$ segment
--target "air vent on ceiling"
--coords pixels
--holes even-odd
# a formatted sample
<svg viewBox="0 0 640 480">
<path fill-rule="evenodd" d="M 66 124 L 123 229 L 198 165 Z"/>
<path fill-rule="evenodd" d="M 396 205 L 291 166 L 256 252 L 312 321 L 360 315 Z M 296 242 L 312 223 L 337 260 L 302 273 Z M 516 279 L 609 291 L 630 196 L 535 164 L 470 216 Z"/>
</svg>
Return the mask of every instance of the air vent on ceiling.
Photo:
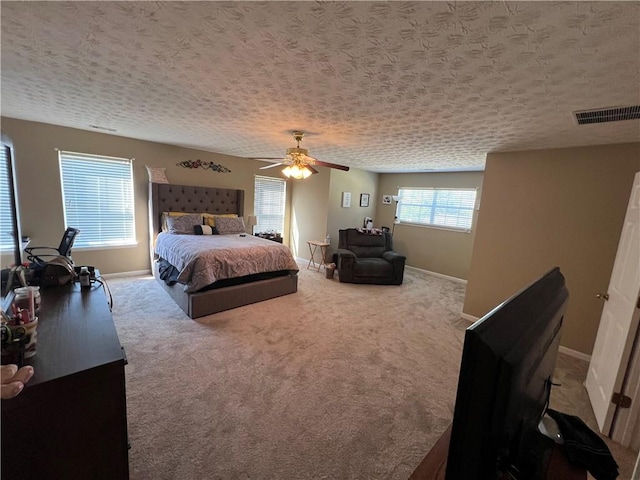
<svg viewBox="0 0 640 480">
<path fill-rule="evenodd" d="M 574 113 L 576 120 L 579 125 L 597 123 L 602 123 L 625 120 L 640 119 L 640 106 L 631 106 L 627 107 L 617 107 L 601 109 L 580 111 Z"/>
</svg>

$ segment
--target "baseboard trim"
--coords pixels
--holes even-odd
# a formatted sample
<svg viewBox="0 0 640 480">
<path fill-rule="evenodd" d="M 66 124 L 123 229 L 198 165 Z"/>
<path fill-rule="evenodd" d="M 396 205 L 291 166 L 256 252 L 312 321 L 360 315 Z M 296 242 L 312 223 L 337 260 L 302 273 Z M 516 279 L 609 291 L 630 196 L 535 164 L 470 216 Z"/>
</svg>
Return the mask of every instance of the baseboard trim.
<svg viewBox="0 0 640 480">
<path fill-rule="evenodd" d="M 587 362 L 590 362 L 591 358 L 591 356 L 581 352 L 562 346 L 559 347 L 559 352 L 563 353 L 567 355 Z"/>
<path fill-rule="evenodd" d="M 456 282 L 458 283 L 467 284 L 467 280 L 456 277 L 450 276 L 436 272 L 429 271 L 421 268 L 405 265 L 406 269 L 412 270 L 427 274 L 433 276 Z"/>
<path fill-rule="evenodd" d="M 591 356 L 575 350 L 562 346 L 559 347 L 559 352 L 578 359 L 588 362 L 590 362 Z M 470 322 L 471 323 L 475 323 L 480 318 L 465 313 L 461 313 L 460 316 L 461 318 Z"/>
<path fill-rule="evenodd" d="M 460 314 L 461 318 L 470 322 L 470 323 L 474 323 L 479 320 L 479 317 L 477 317 L 467 314 L 463 312 L 463 313 Z"/>
<path fill-rule="evenodd" d="M 141 270 L 137 271 L 119 272 L 107 274 L 101 274 L 101 276 L 108 279 L 111 278 L 119 278 L 137 276 L 147 275 L 151 275 L 151 270 Z"/>
</svg>

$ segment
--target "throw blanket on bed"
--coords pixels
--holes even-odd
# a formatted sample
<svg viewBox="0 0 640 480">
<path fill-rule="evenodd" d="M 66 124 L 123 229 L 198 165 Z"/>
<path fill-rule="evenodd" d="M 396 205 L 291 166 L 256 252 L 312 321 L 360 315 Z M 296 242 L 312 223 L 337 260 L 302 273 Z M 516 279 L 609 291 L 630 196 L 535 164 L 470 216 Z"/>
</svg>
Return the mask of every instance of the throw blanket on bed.
<svg viewBox="0 0 640 480">
<path fill-rule="evenodd" d="M 279 243 L 249 235 L 242 237 L 236 234 L 226 235 L 183 235 L 160 233 L 156 241 L 155 253 L 176 267 L 179 271 L 178 282 L 185 284 L 186 292 L 195 292 L 219 280 L 240 277 L 253 274 L 285 270 L 298 271 L 298 267 L 288 247 Z"/>
</svg>

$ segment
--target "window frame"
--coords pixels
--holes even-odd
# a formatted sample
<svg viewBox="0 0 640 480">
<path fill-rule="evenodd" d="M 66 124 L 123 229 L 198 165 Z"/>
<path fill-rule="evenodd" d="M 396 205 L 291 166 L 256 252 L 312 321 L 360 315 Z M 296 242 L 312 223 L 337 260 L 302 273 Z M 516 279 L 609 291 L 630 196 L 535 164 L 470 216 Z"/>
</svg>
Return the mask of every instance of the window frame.
<svg viewBox="0 0 640 480">
<path fill-rule="evenodd" d="M 2 156 L 0 168 L 0 204 L 2 208 L 0 212 L 0 252 L 4 255 L 14 254 L 16 251 L 16 240 L 20 237 L 15 233 L 19 231 L 19 222 L 17 206 L 15 167 L 12 142 L 2 133 Z M 7 238 L 6 242 L 3 240 Z"/>
<path fill-rule="evenodd" d="M 264 220 L 265 216 L 281 216 L 281 229 L 276 228 L 272 230 L 279 233 L 284 236 L 286 213 L 287 181 L 280 178 L 261 175 L 254 175 L 254 198 L 253 215 L 257 217 L 257 223 L 254 227 L 256 233 L 263 233 L 269 231 L 273 225 L 273 222 L 265 222 Z M 258 191 L 260 181 L 265 183 L 262 184 L 266 187 L 268 183 L 279 186 L 273 189 L 275 191 L 281 189 L 281 205 L 282 213 L 280 214 L 268 213 L 261 213 L 261 205 L 258 203 L 261 196 Z"/>
<path fill-rule="evenodd" d="M 448 187 L 399 187 L 397 196 L 398 198 L 396 206 L 396 223 L 398 224 L 466 233 L 472 232 L 474 227 L 474 217 L 478 202 L 478 187 L 458 187 L 454 188 Z M 425 191 L 434 192 L 433 196 L 430 203 L 423 203 L 411 205 L 415 208 L 428 210 L 429 222 L 425 221 L 414 221 L 406 217 L 402 218 L 403 208 L 409 208 L 403 202 L 403 190 L 415 192 L 420 191 Z M 456 221 L 456 225 L 446 223 L 446 218 L 455 218 L 444 213 L 445 222 L 434 222 L 438 210 L 466 210 L 470 212 L 468 219 L 468 226 L 459 226 L 460 219 L 465 218 L 455 214 Z M 458 195 L 462 193 L 473 192 L 473 202 L 470 206 L 458 203 L 437 202 L 446 195 Z"/>
<path fill-rule="evenodd" d="M 62 202 L 65 228 L 72 226 L 81 230 L 74 244 L 74 250 L 86 250 L 131 247 L 137 245 L 135 205 L 135 193 L 133 169 L 133 159 L 58 150 Z M 99 233 L 95 233 L 96 223 L 90 221 L 92 215 L 73 210 L 81 208 L 72 203 L 82 203 L 84 208 L 92 212 L 107 212 L 97 216 L 97 229 Z M 82 168 L 82 173 L 91 173 L 95 175 L 83 179 L 90 184 L 78 187 L 79 179 L 77 173 L 78 168 Z M 115 218 L 115 225 L 121 224 L 122 226 L 113 237 L 105 236 L 99 232 L 113 227 Z M 126 173 L 119 175 L 107 174 L 109 164 L 120 166 L 119 170 Z M 114 183 L 119 187 L 120 196 L 116 195 L 112 190 Z M 89 191 L 95 187 L 93 203 Z M 102 189 L 106 193 L 101 197 L 98 192 Z M 77 195 L 73 193 L 74 189 L 83 193 Z M 80 218 L 75 221 L 69 219 L 75 216 Z M 76 161 L 76 167 L 69 166 Z M 82 167 L 78 167 L 78 162 L 82 162 Z M 124 215 L 123 219 L 116 217 Z M 103 165 L 98 167 L 98 162 Z M 96 162 L 93 166 L 90 162 Z"/>
</svg>

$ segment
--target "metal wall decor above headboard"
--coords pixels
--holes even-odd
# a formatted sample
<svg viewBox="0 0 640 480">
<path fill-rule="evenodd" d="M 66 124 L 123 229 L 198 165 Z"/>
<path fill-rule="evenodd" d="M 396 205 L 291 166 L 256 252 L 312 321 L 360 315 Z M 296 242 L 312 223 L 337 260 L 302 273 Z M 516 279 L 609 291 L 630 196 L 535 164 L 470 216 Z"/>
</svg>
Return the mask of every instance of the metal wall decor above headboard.
<svg viewBox="0 0 640 480">
<path fill-rule="evenodd" d="M 188 160 L 180 162 L 175 165 L 187 168 L 194 169 L 196 168 L 209 169 L 215 172 L 222 173 L 229 173 L 232 171 L 225 166 L 212 162 L 202 161 L 199 159 L 195 160 Z"/>
</svg>

